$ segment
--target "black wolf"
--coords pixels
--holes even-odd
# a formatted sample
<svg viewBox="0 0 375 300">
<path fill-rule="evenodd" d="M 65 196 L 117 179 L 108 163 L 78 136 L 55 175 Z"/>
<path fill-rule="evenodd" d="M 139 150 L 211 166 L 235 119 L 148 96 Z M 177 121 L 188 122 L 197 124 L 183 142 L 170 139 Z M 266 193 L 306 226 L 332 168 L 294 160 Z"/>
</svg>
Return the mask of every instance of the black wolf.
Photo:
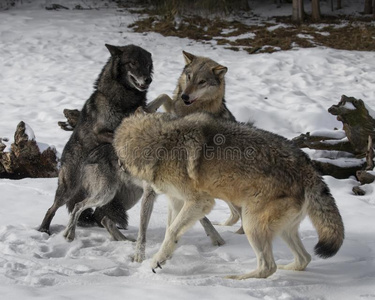
<svg viewBox="0 0 375 300">
<path fill-rule="evenodd" d="M 38 231 L 49 233 L 50 224 L 58 208 L 66 204 L 69 212 L 72 212 L 76 204 L 84 200 L 91 189 L 95 189 L 95 182 L 82 184 L 86 169 L 85 165 L 95 163 L 95 159 L 100 159 L 109 153 L 113 153 L 111 144 L 113 139 L 114 132 L 124 117 L 129 116 L 140 106 L 145 108 L 147 91 L 152 80 L 153 66 L 151 54 L 142 48 L 134 45 L 130 45 L 119 47 L 105 44 L 111 56 L 102 70 L 94 86 L 95 90 L 82 108 L 78 122 L 72 134 L 63 151 L 61 159 L 61 168 L 59 172 L 58 184 L 53 205 L 48 210 Z M 117 223 L 120 227 L 127 228 L 127 215 L 125 210 L 129 208 L 122 198 L 128 196 L 127 188 L 131 189 L 130 193 L 135 199 L 128 200 L 135 203 L 142 196 L 142 188 L 131 184 L 127 186 L 125 181 L 119 192 L 113 195 L 113 201 L 106 206 L 97 209 L 95 213 L 97 217 L 107 229 Z M 104 163 L 111 164 L 116 157 L 111 155 Z"/>
</svg>

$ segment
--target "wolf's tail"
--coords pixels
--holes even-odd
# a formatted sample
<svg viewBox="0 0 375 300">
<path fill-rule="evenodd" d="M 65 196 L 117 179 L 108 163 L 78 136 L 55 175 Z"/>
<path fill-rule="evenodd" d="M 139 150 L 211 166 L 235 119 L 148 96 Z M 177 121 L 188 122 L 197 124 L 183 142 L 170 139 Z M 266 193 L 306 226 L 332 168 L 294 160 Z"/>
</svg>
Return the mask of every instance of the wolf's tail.
<svg viewBox="0 0 375 300">
<path fill-rule="evenodd" d="M 319 240 L 315 247 L 315 254 L 323 258 L 328 258 L 334 256 L 340 248 L 344 239 L 344 227 L 342 219 L 334 199 L 328 187 L 323 181 L 321 177 L 317 174 L 315 170 L 311 170 L 311 176 L 307 182 L 305 194 L 309 203 L 308 210 L 308 214 L 312 222 L 318 233 Z"/>
</svg>

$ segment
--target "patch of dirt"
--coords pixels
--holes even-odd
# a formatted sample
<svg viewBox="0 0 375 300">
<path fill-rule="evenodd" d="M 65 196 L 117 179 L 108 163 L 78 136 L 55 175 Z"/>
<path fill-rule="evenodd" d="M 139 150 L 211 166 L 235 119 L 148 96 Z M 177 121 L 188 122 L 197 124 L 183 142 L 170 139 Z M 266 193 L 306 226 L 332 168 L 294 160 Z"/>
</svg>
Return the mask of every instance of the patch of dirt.
<svg viewBox="0 0 375 300">
<path fill-rule="evenodd" d="M 152 10 L 144 10 L 138 20 L 129 26 L 136 32 L 156 32 L 166 36 L 173 36 L 192 39 L 204 43 L 218 44 L 235 51 L 244 50 L 251 54 L 287 50 L 300 47 L 304 48 L 322 46 L 338 49 L 347 50 L 370 51 L 375 50 L 375 23 L 373 18 L 340 16 L 334 17 L 323 17 L 319 23 L 313 23 L 308 20 L 302 24 L 293 23 L 290 17 L 280 17 L 262 21 L 257 16 L 256 22 L 250 22 L 257 25 L 248 25 L 243 22 L 226 20 L 222 18 L 207 18 L 200 16 L 188 16 L 176 18 L 171 16 L 165 17 L 158 15 Z M 138 15 L 140 10 L 135 11 Z"/>
</svg>

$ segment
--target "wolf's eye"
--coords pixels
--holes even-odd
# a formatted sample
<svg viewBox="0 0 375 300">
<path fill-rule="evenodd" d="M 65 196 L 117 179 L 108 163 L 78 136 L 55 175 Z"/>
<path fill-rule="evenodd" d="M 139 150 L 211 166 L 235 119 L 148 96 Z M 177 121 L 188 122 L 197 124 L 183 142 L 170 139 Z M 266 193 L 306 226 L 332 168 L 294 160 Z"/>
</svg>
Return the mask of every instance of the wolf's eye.
<svg viewBox="0 0 375 300">
<path fill-rule="evenodd" d="M 131 61 L 129 62 L 130 66 L 135 67 L 136 63 L 133 61 Z"/>
<path fill-rule="evenodd" d="M 201 82 L 200 80 L 198 84 L 201 85 L 205 84 L 207 82 L 205 80 L 201 80 Z"/>
<path fill-rule="evenodd" d="M 190 73 L 189 75 L 188 73 L 187 78 L 190 82 L 191 78 Z"/>
</svg>

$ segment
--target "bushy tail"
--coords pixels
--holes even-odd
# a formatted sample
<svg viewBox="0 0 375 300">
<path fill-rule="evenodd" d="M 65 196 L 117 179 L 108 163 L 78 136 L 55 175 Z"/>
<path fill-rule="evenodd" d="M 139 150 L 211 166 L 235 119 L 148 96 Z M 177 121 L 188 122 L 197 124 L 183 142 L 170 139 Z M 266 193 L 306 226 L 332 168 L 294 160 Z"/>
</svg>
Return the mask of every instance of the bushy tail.
<svg viewBox="0 0 375 300">
<path fill-rule="evenodd" d="M 306 197 L 309 202 L 308 210 L 308 214 L 312 222 L 318 233 L 319 241 L 315 247 L 315 254 L 323 258 L 328 258 L 334 256 L 340 248 L 344 239 L 344 227 L 342 219 L 334 199 L 328 187 L 323 181 L 321 177 L 314 171 L 315 174 L 311 178 L 315 178 L 308 181 L 306 189 Z"/>
</svg>

